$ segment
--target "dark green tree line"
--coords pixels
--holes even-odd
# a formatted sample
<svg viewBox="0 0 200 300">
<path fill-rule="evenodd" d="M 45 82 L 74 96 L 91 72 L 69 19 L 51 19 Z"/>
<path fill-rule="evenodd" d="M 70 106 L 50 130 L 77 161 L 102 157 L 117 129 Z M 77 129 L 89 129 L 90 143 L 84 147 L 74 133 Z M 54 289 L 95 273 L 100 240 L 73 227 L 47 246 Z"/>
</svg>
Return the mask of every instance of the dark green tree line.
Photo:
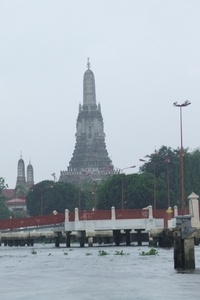
<svg viewBox="0 0 200 300">
<path fill-rule="evenodd" d="M 59 182 L 55 183 L 52 181 L 43 181 L 33 186 L 28 193 L 26 202 L 27 206 L 28 213 L 32 216 L 42 215 L 47 215 L 51 214 L 55 209 L 59 213 L 64 213 L 65 209 L 70 209 L 68 210 L 73 211 L 75 207 L 78 207 L 78 200 L 79 194 L 78 187 L 74 185 L 69 183 Z"/>
<path fill-rule="evenodd" d="M 5 198 L 3 194 L 3 190 L 7 188 L 8 186 L 5 182 L 5 181 L 3 177 L 0 177 L 0 220 L 8 219 L 8 218 L 13 215 L 12 214 L 9 210 L 5 204 L 6 199 Z"/>
</svg>

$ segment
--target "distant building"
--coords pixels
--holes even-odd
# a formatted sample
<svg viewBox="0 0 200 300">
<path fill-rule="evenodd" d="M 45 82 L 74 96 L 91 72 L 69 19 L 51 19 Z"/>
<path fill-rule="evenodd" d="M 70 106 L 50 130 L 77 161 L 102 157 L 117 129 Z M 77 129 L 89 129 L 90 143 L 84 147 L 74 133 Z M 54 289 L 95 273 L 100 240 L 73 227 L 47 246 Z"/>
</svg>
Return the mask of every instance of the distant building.
<svg viewBox="0 0 200 300">
<path fill-rule="evenodd" d="M 24 188 L 30 188 L 33 184 L 34 186 L 34 179 L 33 166 L 32 166 L 30 161 L 29 160 L 29 165 L 27 167 L 27 180 L 26 182 L 25 171 L 25 167 L 24 160 L 22 158 L 22 154 L 18 162 L 17 169 L 17 179 L 16 186 L 20 186 L 19 185 L 26 187 Z"/>
<path fill-rule="evenodd" d="M 26 210 L 26 199 L 25 197 L 23 198 L 16 198 L 9 200 L 5 201 L 5 203 L 9 210 L 14 212 L 15 213 L 19 212 L 23 213 L 24 212 L 25 214 Z"/>
<path fill-rule="evenodd" d="M 79 104 L 79 111 L 76 126 L 76 142 L 74 151 L 68 167 L 67 171 L 61 171 L 59 181 L 70 182 L 78 184 L 90 180 L 98 182 L 111 175 L 115 172 L 111 160 L 108 155 L 107 149 L 106 148 L 105 137 L 103 120 L 100 103 L 96 104 L 95 78 L 93 73 L 90 68 L 90 63 L 88 58 L 87 69 L 84 74 L 83 83 L 83 105 Z"/>
</svg>

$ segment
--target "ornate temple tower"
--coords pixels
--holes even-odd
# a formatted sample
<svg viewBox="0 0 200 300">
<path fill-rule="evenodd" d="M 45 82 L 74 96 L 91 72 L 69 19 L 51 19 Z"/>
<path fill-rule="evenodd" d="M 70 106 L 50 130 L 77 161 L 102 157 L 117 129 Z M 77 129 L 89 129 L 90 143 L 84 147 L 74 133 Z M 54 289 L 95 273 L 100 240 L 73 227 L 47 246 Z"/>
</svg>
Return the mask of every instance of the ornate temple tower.
<svg viewBox="0 0 200 300">
<path fill-rule="evenodd" d="M 76 142 L 74 151 L 68 167 L 68 171 L 61 171 L 60 177 L 59 181 L 64 181 L 76 183 L 82 181 L 91 180 L 100 181 L 104 178 L 114 173 L 114 169 L 112 165 L 112 162 L 108 155 L 105 142 L 105 138 L 104 127 L 100 104 L 96 105 L 95 77 L 90 68 L 90 63 L 88 58 L 87 69 L 84 74 L 83 83 L 83 105 L 79 104 L 79 111 L 76 126 Z"/>
<path fill-rule="evenodd" d="M 30 161 L 29 160 L 29 165 L 27 167 L 27 181 L 26 186 L 29 188 L 33 186 L 34 184 L 34 179 L 33 170 L 33 166 L 32 166 Z"/>
<path fill-rule="evenodd" d="M 34 185 L 34 178 L 33 171 L 33 167 L 29 161 L 29 165 L 27 167 L 27 180 L 26 182 L 25 171 L 25 164 L 23 158 L 22 160 L 22 155 L 20 155 L 20 158 L 18 162 L 17 171 L 17 179 L 16 186 L 20 185 L 25 187 L 29 188 Z"/>
<path fill-rule="evenodd" d="M 24 185 L 25 187 L 26 183 L 25 170 L 25 166 L 23 158 L 22 160 L 22 155 L 21 153 L 20 158 L 18 162 L 17 172 L 18 176 L 17 174 L 17 180 L 16 185 Z"/>
</svg>

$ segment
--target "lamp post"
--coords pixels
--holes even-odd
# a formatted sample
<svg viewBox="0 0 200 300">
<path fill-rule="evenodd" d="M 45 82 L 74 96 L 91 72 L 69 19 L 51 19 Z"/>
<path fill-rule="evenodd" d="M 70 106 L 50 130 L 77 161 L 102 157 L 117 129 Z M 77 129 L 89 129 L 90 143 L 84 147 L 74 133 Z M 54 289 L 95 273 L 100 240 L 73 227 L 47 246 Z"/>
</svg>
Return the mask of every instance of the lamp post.
<svg viewBox="0 0 200 300">
<path fill-rule="evenodd" d="M 170 187 L 169 172 L 169 167 L 170 157 L 173 157 L 177 155 L 174 155 L 170 156 L 163 161 L 167 163 L 166 165 L 167 167 L 167 187 L 168 195 L 167 200 L 168 198 L 167 204 L 169 208 L 170 206 Z M 156 153 L 152 153 L 154 154 L 151 154 L 151 156 L 155 156 L 158 157 L 156 156 L 163 158 L 164 158 L 164 157 Z"/>
<path fill-rule="evenodd" d="M 92 183 L 94 184 L 94 206 L 95 212 L 97 210 L 97 206 L 96 195 L 96 182 Z"/>
<path fill-rule="evenodd" d="M 122 199 L 122 210 L 124 210 L 124 187 L 123 176 L 122 172 L 126 169 L 134 168 L 137 166 L 129 166 L 131 167 L 127 167 L 120 170 L 121 176 L 121 185 Z"/>
<path fill-rule="evenodd" d="M 169 159 L 165 159 L 165 160 L 157 162 L 156 163 L 151 161 L 149 162 L 147 162 L 152 164 L 153 164 L 154 174 L 154 207 L 153 205 L 154 209 L 155 210 L 156 210 L 156 206 L 157 202 L 156 197 L 156 166 L 157 164 L 166 162 L 169 163 L 170 161 Z M 169 171 L 167 175 L 168 181 L 168 202 L 169 200 Z M 139 159 L 139 161 L 144 162 L 146 162 L 146 160 L 144 159 Z"/>
<path fill-rule="evenodd" d="M 41 204 L 40 211 L 42 217 L 43 215 L 43 190 L 51 188 L 53 188 L 53 186 L 50 186 L 42 188 L 37 187 L 33 186 L 32 186 L 31 190 L 34 191 L 32 190 L 36 189 L 40 190 L 40 206 Z"/>
<path fill-rule="evenodd" d="M 180 104 L 179 104 L 176 102 L 173 103 L 174 106 L 180 108 L 180 129 L 181 145 L 180 157 L 181 169 L 181 198 L 182 208 L 183 210 L 185 206 L 184 195 L 184 166 L 183 155 L 184 157 L 183 145 L 182 128 L 182 107 L 185 107 L 191 104 L 192 103 L 187 100 L 184 103 Z"/>
<path fill-rule="evenodd" d="M 168 209 L 171 205 L 170 204 L 170 188 L 169 173 L 169 165 L 170 159 L 166 159 L 167 167 L 167 179 L 168 193 Z"/>
</svg>

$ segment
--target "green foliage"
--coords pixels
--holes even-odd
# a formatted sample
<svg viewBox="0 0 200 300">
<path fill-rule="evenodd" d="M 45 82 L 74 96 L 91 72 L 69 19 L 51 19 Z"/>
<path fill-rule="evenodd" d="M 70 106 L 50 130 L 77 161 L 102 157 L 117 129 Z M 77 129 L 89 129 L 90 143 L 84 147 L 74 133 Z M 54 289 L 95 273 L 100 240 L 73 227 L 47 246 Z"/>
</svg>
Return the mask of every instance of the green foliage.
<svg viewBox="0 0 200 300">
<path fill-rule="evenodd" d="M 152 248 L 147 252 L 142 251 L 139 255 L 142 256 L 157 255 L 158 253 L 158 251 L 154 248 Z"/>
<path fill-rule="evenodd" d="M 4 188 L 5 189 L 9 187 L 8 186 L 5 182 L 5 179 L 2 177 L 0 177 L 0 196 L 2 196 L 2 192 Z"/>
<path fill-rule="evenodd" d="M 43 215 L 47 215 L 51 214 L 55 209 L 59 213 L 64 213 L 65 209 L 69 209 L 70 211 L 74 211 L 74 208 L 78 206 L 78 196 L 77 187 L 73 184 L 61 182 L 54 183 L 53 181 L 42 181 L 34 186 L 28 193 L 26 202 L 28 211 L 31 216 L 35 216 L 43 214 Z"/>
<path fill-rule="evenodd" d="M 15 196 L 18 197 L 26 197 L 26 196 L 28 192 L 28 188 L 26 186 L 22 185 L 17 185 L 15 189 Z"/>
<path fill-rule="evenodd" d="M 9 211 L 9 210 L 2 199 L 0 197 L 0 220 L 2 220 L 9 219 L 12 215 L 13 217 L 13 213 Z"/>
<path fill-rule="evenodd" d="M 122 209 L 122 182 L 123 180 L 124 209 L 141 209 L 150 205 L 154 206 L 154 187 L 156 191 L 156 205 L 157 209 L 167 209 L 169 199 L 172 207 L 176 204 L 180 209 L 181 205 L 181 175 L 180 152 L 179 148 L 174 150 L 169 147 L 163 146 L 153 154 L 146 155 L 146 160 L 140 168 L 139 174 L 116 174 L 104 181 L 100 184 L 88 182 L 84 183 L 81 187 L 68 183 L 48 181 L 43 181 L 35 185 L 33 190 L 28 192 L 27 199 L 27 208 L 31 216 L 41 215 L 41 201 L 43 208 L 43 215 L 52 214 L 53 210 L 63 213 L 66 208 L 73 212 L 75 207 L 79 207 L 79 200 L 80 198 L 81 210 L 92 210 L 96 202 L 98 210 L 110 210 L 113 205 L 117 209 Z M 193 191 L 200 196 L 200 152 L 199 148 L 189 153 L 188 149 L 184 149 L 184 171 L 185 193 L 185 200 Z M 0 178 L 0 188 L 6 185 L 4 181 Z"/>
<path fill-rule="evenodd" d="M 3 194 L 3 190 L 7 188 L 8 186 L 5 182 L 4 178 L 2 177 L 0 177 L 0 220 L 10 219 L 8 218 L 14 215 L 13 214 L 13 213 L 9 211 L 9 210 L 5 204 L 5 200 L 6 200 Z"/>
<path fill-rule="evenodd" d="M 92 253 L 86 253 L 86 256 L 88 256 L 92 255 Z"/>
<path fill-rule="evenodd" d="M 65 255 L 68 255 L 68 253 L 66 252 L 62 253 Z"/>
<path fill-rule="evenodd" d="M 97 255 L 102 256 L 109 255 L 109 253 L 103 250 L 99 250 L 99 254 Z"/>
<path fill-rule="evenodd" d="M 37 251 L 33 249 L 31 253 L 32 254 L 37 254 Z"/>
</svg>

